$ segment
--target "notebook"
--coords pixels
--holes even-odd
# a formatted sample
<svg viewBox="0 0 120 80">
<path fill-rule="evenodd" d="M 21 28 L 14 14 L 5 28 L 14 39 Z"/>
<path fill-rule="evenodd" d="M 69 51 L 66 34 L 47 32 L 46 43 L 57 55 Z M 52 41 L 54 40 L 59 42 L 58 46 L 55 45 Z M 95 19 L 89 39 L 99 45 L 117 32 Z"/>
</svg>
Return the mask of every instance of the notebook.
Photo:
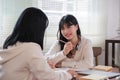
<svg viewBox="0 0 120 80">
<path fill-rule="evenodd" d="M 84 75 L 89 75 L 94 74 L 106 76 L 106 77 L 111 78 L 115 77 L 120 76 L 120 73 L 110 72 L 101 71 L 97 70 L 85 70 L 83 71 L 75 71 L 79 74 Z"/>
<path fill-rule="evenodd" d="M 98 70 L 109 71 L 113 69 L 113 68 L 114 67 L 110 66 L 99 65 L 94 67 L 91 69 Z"/>
</svg>

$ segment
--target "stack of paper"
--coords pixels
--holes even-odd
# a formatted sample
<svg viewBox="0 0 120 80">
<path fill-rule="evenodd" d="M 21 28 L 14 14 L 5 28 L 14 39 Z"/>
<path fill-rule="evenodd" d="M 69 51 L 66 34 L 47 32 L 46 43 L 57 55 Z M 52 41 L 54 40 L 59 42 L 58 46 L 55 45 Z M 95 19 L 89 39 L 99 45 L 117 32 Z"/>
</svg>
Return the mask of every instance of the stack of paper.
<svg viewBox="0 0 120 80">
<path fill-rule="evenodd" d="M 108 78 L 107 76 L 95 74 L 90 74 L 92 75 L 84 76 L 82 78 L 90 80 L 104 80 Z"/>
<path fill-rule="evenodd" d="M 106 71 L 109 71 L 113 69 L 112 66 L 109 66 L 100 65 L 93 67 L 93 69 Z"/>
<path fill-rule="evenodd" d="M 96 75 L 94 74 L 107 77 L 112 78 L 113 77 L 120 76 L 120 73 L 108 72 L 97 70 L 86 70 L 82 71 L 75 71 L 79 74 L 82 75 Z"/>
</svg>

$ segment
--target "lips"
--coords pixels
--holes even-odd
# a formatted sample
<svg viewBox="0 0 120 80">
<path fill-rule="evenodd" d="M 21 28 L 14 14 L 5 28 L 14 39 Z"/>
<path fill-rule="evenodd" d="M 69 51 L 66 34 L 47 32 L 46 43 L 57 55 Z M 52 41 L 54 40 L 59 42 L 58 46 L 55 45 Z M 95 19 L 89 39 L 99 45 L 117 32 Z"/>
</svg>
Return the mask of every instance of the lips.
<svg viewBox="0 0 120 80">
<path fill-rule="evenodd" d="M 65 36 L 67 39 L 71 37 L 71 34 L 66 34 Z"/>
</svg>

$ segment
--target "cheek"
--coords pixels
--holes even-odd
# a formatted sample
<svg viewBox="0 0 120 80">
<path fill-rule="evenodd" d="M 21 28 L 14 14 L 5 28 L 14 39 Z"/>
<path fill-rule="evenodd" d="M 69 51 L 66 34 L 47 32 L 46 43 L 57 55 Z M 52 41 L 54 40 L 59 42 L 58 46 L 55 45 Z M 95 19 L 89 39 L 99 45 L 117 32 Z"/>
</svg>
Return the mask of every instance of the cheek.
<svg viewBox="0 0 120 80">
<path fill-rule="evenodd" d="M 61 30 L 62 35 L 64 35 L 69 34 L 73 32 L 73 29 L 69 28 L 67 29 Z"/>
<path fill-rule="evenodd" d="M 76 28 L 72 30 L 75 34 L 76 33 L 78 29 Z"/>
<path fill-rule="evenodd" d="M 64 31 L 61 31 L 61 34 L 64 35 L 65 34 Z"/>
</svg>

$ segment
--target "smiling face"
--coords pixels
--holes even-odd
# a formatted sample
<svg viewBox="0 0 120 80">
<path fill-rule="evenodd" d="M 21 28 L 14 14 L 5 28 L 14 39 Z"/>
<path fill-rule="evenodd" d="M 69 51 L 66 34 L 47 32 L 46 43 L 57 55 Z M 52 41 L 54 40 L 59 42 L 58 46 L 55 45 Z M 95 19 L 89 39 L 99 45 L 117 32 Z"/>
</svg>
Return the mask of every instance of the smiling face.
<svg viewBox="0 0 120 80">
<path fill-rule="evenodd" d="M 62 28 L 61 27 L 61 32 L 64 37 L 68 40 L 72 40 L 73 38 L 77 37 L 77 33 L 78 27 L 77 25 L 73 25 L 69 26 L 65 24 L 64 24 Z"/>
</svg>

